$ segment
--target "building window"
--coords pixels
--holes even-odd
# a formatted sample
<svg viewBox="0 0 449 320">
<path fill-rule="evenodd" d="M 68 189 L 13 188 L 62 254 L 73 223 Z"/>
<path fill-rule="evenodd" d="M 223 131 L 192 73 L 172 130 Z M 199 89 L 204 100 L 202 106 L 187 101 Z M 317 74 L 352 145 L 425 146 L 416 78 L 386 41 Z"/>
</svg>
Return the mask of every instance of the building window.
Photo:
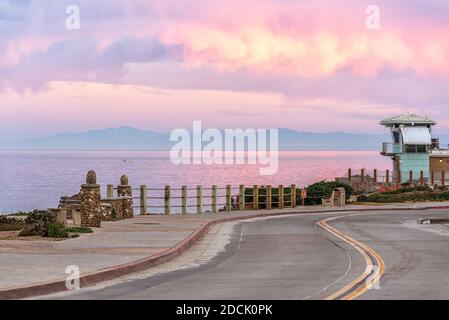
<svg viewBox="0 0 449 320">
<path fill-rule="evenodd" d="M 418 145 L 417 148 L 417 153 L 426 153 L 427 151 L 427 146 L 425 145 Z"/>
<path fill-rule="evenodd" d="M 393 139 L 395 144 L 401 143 L 400 142 L 400 133 L 398 132 L 393 132 Z"/>
<path fill-rule="evenodd" d="M 426 145 L 405 145 L 405 149 L 406 153 L 427 153 L 428 151 L 428 146 Z"/>
</svg>

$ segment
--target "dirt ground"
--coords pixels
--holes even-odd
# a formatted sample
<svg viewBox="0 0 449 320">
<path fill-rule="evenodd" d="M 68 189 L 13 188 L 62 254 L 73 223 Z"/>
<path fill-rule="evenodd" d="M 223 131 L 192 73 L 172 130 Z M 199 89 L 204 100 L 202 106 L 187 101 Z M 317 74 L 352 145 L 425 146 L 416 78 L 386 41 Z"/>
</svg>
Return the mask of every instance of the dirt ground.
<svg viewBox="0 0 449 320">
<path fill-rule="evenodd" d="M 13 240 L 32 241 L 37 241 L 35 240 L 43 241 L 47 241 L 51 242 L 55 241 L 59 241 L 62 239 L 54 238 L 41 237 L 37 236 L 21 237 L 19 235 L 20 231 L 0 231 L 0 240 Z"/>
</svg>

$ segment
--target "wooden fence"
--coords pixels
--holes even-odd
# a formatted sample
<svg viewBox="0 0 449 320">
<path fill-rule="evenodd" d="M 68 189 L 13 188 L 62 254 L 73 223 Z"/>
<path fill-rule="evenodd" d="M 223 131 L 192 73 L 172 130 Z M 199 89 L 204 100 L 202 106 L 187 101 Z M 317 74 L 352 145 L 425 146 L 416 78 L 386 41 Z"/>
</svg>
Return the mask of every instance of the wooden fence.
<svg viewBox="0 0 449 320">
<path fill-rule="evenodd" d="M 440 186 L 449 186 L 449 172 L 441 171 L 431 171 L 428 178 L 423 171 L 416 173 L 410 170 L 406 178 L 402 176 L 400 171 L 394 174 L 389 170 L 385 170 L 383 171 L 375 169 L 371 171 L 365 169 L 357 170 L 348 169 L 346 176 L 336 179 L 342 182 L 349 182 L 349 184 L 354 184 L 361 183 L 379 185 L 398 185 L 406 183 L 417 185 Z"/>
<path fill-rule="evenodd" d="M 220 187 L 215 185 L 207 188 L 200 186 L 193 187 L 183 186 L 179 188 L 175 188 L 168 186 L 157 188 L 152 188 L 142 184 L 139 188 L 133 188 L 133 193 L 134 207 L 138 208 L 141 215 L 157 213 L 162 214 L 185 214 L 194 213 L 199 214 L 208 213 L 229 212 L 235 210 L 268 210 L 276 208 L 294 208 L 298 205 L 304 205 L 304 200 L 305 192 L 294 185 L 286 186 L 280 185 L 274 187 L 270 185 L 264 186 L 255 185 L 250 187 L 242 185 L 235 187 L 228 185 L 224 187 Z M 107 189 L 108 197 L 113 195 L 114 191 L 114 186 L 108 184 Z"/>
</svg>

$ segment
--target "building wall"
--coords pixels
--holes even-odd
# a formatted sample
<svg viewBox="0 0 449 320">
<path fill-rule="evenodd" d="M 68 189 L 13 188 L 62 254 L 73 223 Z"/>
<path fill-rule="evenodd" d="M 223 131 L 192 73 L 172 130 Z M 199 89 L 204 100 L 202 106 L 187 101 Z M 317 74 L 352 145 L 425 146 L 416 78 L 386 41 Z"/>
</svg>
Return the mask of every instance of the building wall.
<svg viewBox="0 0 449 320">
<path fill-rule="evenodd" d="M 413 171 L 414 180 L 418 180 L 420 176 L 420 172 L 423 171 L 425 179 L 430 177 L 430 171 L 429 154 L 425 153 L 405 153 L 400 155 L 401 163 L 401 179 L 403 183 L 408 182 L 409 180 L 409 171 Z"/>
<path fill-rule="evenodd" d="M 449 172 L 449 157 L 430 157 L 430 171 L 439 172 L 446 171 L 444 172 Z M 440 158 L 443 161 L 441 162 L 440 163 Z"/>
</svg>

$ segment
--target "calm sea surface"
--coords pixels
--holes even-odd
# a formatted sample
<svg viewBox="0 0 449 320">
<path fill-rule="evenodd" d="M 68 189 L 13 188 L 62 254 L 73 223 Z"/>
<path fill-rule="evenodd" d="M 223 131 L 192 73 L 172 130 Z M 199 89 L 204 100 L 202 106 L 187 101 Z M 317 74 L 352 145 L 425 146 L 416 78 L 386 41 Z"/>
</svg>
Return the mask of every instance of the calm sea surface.
<svg viewBox="0 0 449 320">
<path fill-rule="evenodd" d="M 259 176 L 259 165 L 186 165 L 176 166 L 171 163 L 167 152 L 127 151 L 0 151 L 0 214 L 52 207 L 57 207 L 60 196 L 76 194 L 85 179 L 86 172 L 91 169 L 96 170 L 98 182 L 104 195 L 107 183 L 117 185 L 122 174 L 128 175 L 130 184 L 137 189 L 140 184 L 146 184 L 150 188 L 157 188 L 167 185 L 177 188 L 183 185 L 194 187 L 200 185 L 207 189 L 213 184 L 223 187 L 228 184 L 238 187 L 239 184 L 251 185 L 255 184 L 262 185 L 295 184 L 301 187 L 323 179 L 333 179 L 344 174 L 348 168 L 358 169 L 362 168 L 383 170 L 391 168 L 391 160 L 381 156 L 375 151 L 355 151 L 296 151 L 280 153 L 278 174 L 271 176 Z M 134 191 L 134 195 L 138 196 L 138 191 Z"/>
</svg>

